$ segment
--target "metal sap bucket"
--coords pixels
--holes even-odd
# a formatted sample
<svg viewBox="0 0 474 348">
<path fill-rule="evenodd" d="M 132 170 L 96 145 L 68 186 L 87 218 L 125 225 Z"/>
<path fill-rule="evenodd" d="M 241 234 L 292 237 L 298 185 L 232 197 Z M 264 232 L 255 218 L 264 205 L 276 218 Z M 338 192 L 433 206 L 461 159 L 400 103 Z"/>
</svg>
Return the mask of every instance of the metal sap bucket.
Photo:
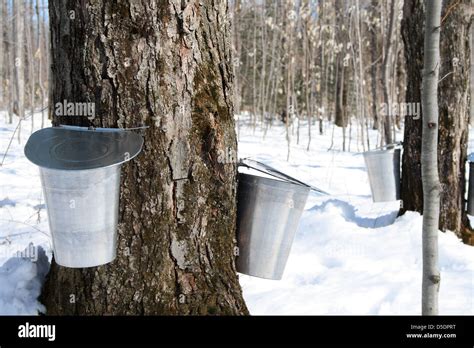
<svg viewBox="0 0 474 348">
<path fill-rule="evenodd" d="M 395 201 L 400 199 L 400 157 L 401 149 L 391 149 L 363 152 L 364 158 L 368 174 L 373 201 L 378 202 Z"/>
<path fill-rule="evenodd" d="M 40 167 L 40 174 L 47 210 L 55 260 L 59 265 L 74 268 L 94 267 L 108 263 L 114 260 L 116 256 L 118 212 L 119 202 L 121 164 L 136 156 L 142 150 L 143 138 L 135 133 L 117 129 L 99 129 L 89 130 L 84 127 L 53 127 L 39 130 L 31 135 L 25 147 L 25 155 L 32 162 Z"/>
<path fill-rule="evenodd" d="M 472 215 L 474 215 L 474 162 L 469 161 L 469 182 L 468 191 L 467 210 L 467 214 Z"/>
<path fill-rule="evenodd" d="M 239 173 L 238 180 L 237 236 L 239 251 L 236 263 L 238 272 L 257 277 L 277 280 L 281 279 L 283 274 L 297 228 L 311 187 L 296 183 L 243 173 Z"/>
</svg>

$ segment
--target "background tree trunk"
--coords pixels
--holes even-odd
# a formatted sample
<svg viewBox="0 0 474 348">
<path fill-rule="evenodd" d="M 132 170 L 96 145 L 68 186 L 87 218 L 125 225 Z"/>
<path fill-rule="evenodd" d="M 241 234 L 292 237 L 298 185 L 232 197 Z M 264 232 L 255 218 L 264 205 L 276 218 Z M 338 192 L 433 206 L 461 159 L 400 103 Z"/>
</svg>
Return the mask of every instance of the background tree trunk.
<svg viewBox="0 0 474 348">
<path fill-rule="evenodd" d="M 335 124 L 339 127 L 346 128 L 349 122 L 346 112 L 347 102 L 347 98 L 348 78 L 345 77 L 346 67 L 344 60 L 346 57 L 348 37 L 347 36 L 347 18 L 345 15 L 346 3 L 340 0 L 336 0 L 335 2 L 336 24 L 339 28 L 336 39 L 336 44 L 341 46 L 336 58 L 338 73 L 336 81 L 335 116 Z M 343 145 L 344 151 L 346 147 Z"/>
<path fill-rule="evenodd" d="M 469 109 L 467 96 L 469 75 L 465 72 L 469 64 L 469 49 L 468 28 L 470 9 L 470 0 L 461 0 L 460 2 L 450 1 L 443 1 L 440 52 L 442 58 L 440 62 L 440 81 L 438 94 L 439 108 L 439 124 L 438 157 L 441 186 L 441 207 L 439 225 L 440 230 L 452 230 L 467 243 L 473 245 L 474 241 L 465 210 L 465 164 L 467 152 L 468 122 Z M 421 49 L 424 30 L 422 27 L 424 22 L 423 5 L 422 0 L 412 0 L 404 2 L 404 18 L 402 24 L 402 31 L 405 48 L 407 76 L 407 102 L 421 102 L 421 85 L 420 87 L 423 53 Z M 401 197 L 403 204 L 402 213 L 408 210 L 423 212 L 423 196 L 421 182 L 421 166 L 420 162 L 422 122 L 407 115 L 405 122 L 404 151 L 402 165 Z"/>
<path fill-rule="evenodd" d="M 49 1 L 51 28 L 52 58 L 52 105 L 64 99 L 71 102 L 96 102 L 96 115 L 93 125 L 104 127 L 131 127 L 146 125 L 144 149 L 138 157 L 122 168 L 122 176 L 118 255 L 114 262 L 100 267 L 84 269 L 71 269 L 60 267 L 53 262 L 41 298 L 50 314 L 247 314 L 247 309 L 243 300 L 234 264 L 236 201 L 236 158 L 222 161 L 225 155 L 236 156 L 236 140 L 233 117 L 231 52 L 227 2 L 211 0 L 183 2 L 175 0 L 99 2 L 91 1 Z M 55 117 L 54 123 L 89 125 L 86 118 Z"/>
<path fill-rule="evenodd" d="M 390 72 L 390 63 L 392 56 L 392 41 L 394 36 L 395 28 L 395 23 L 396 11 L 395 11 L 397 0 L 390 0 L 390 11 L 388 14 L 389 18 L 386 41 L 383 64 L 382 69 L 382 74 L 383 82 L 382 80 L 384 102 L 388 107 L 389 110 L 391 109 L 390 104 L 391 106 L 390 91 L 390 86 L 389 84 L 391 79 Z M 393 144 L 394 140 L 392 134 L 392 116 L 389 111 L 388 115 L 383 115 L 383 121 L 384 133 L 385 145 Z"/>
<path fill-rule="evenodd" d="M 25 13 L 24 22 L 26 39 L 25 41 L 26 45 L 27 67 L 28 67 L 27 74 L 28 78 L 29 102 L 29 111 L 30 113 L 34 112 L 35 108 L 35 89 L 36 85 L 35 76 L 35 61 L 34 57 L 35 47 L 34 33 L 33 22 L 33 5 L 32 0 L 28 2 L 25 1 Z M 34 114 L 31 117 L 31 133 L 34 129 Z"/>
<path fill-rule="evenodd" d="M 6 44 L 5 51 L 6 71 L 8 78 L 8 92 L 7 97 L 8 119 L 8 123 L 12 123 L 15 110 L 14 104 L 15 104 L 16 93 L 15 70 L 15 24 L 14 5 L 12 1 L 12 7 L 11 14 L 12 12 L 11 21 L 12 25 L 8 26 L 5 26 L 5 35 L 7 39 Z M 5 13 L 8 14 L 8 10 L 9 9 L 5 8 Z"/>
<path fill-rule="evenodd" d="M 470 125 L 474 126 L 474 18 L 471 22 L 470 29 Z M 473 5 L 474 7 L 474 1 L 473 3 L 472 1 Z"/>
<path fill-rule="evenodd" d="M 23 1 L 24 0 L 14 1 L 14 6 L 15 10 L 14 14 L 15 18 L 15 41 L 14 50 L 15 48 L 14 60 L 16 88 L 16 99 L 14 109 L 20 118 L 23 119 L 25 115 L 24 109 L 25 107 L 25 64 L 24 47 L 25 43 L 24 41 L 25 37 L 24 12 L 25 9 Z M 17 131 L 18 141 L 20 141 L 21 135 L 21 124 L 20 124 Z"/>
<path fill-rule="evenodd" d="M 378 56 L 377 33 L 377 29 L 375 25 L 373 25 L 369 27 L 370 39 L 370 43 L 371 47 L 370 51 L 371 65 L 371 90 L 372 102 L 371 106 L 372 111 L 373 121 L 372 129 L 377 130 L 380 126 L 380 121 L 378 111 L 379 105 L 377 89 L 378 89 L 378 66 L 377 62 Z M 376 0 L 371 0 L 371 4 L 370 11 L 372 18 L 376 18 L 378 12 L 379 2 Z"/>
<path fill-rule="evenodd" d="M 443 2 L 443 17 L 441 34 L 440 51 L 442 59 L 440 67 L 440 80 L 438 96 L 439 102 L 439 152 L 438 156 L 440 180 L 442 184 L 441 198 L 440 227 L 443 231 L 448 230 L 454 231 L 467 242 L 473 243 L 472 235 L 469 231 L 469 221 L 466 213 L 465 200 L 465 178 L 468 141 L 469 109 L 468 95 L 469 85 L 469 76 L 467 72 L 470 64 L 469 43 L 469 24 L 472 11 L 471 0 L 463 0 L 457 3 L 453 0 Z"/>
<path fill-rule="evenodd" d="M 47 51 L 49 53 L 48 47 L 48 43 L 46 38 L 45 19 L 45 15 L 44 10 L 41 12 L 39 8 L 43 0 L 36 0 L 36 12 L 38 20 L 38 39 L 37 44 L 39 56 L 38 63 L 38 85 L 40 101 L 41 111 L 42 116 L 41 119 L 41 128 L 45 127 L 44 126 L 45 116 L 45 111 L 44 111 L 46 95 L 45 88 L 45 81 L 49 81 L 49 75 L 43 71 L 45 66 L 47 66 L 49 62 L 49 54 L 46 54 Z"/>
<path fill-rule="evenodd" d="M 403 12 L 403 17 L 401 29 L 405 52 L 407 79 L 406 102 L 418 103 L 421 106 L 421 89 L 423 61 L 424 8 L 422 0 L 408 0 L 404 1 Z M 409 114 L 405 119 L 402 166 L 401 194 L 402 206 L 401 212 L 410 211 L 416 211 L 422 213 L 423 203 L 423 194 L 421 178 L 421 146 L 422 124 L 421 119 L 416 119 Z"/>
<path fill-rule="evenodd" d="M 438 81 L 440 62 L 441 0 L 433 0 L 426 3 L 426 16 L 424 46 L 424 58 L 422 88 L 422 107 L 425 112 L 422 123 L 423 127 L 421 158 L 422 170 L 422 179 L 424 196 L 423 217 L 423 268 L 422 291 L 422 315 L 438 315 L 438 297 L 440 278 L 438 267 L 438 225 L 440 209 L 440 183 L 438 171 Z"/>
<path fill-rule="evenodd" d="M 4 32 L 5 34 L 6 27 L 3 22 L 7 20 L 6 9 L 6 5 L 4 1 L 1 1 L 0 4 L 0 107 L 4 107 L 6 103 L 6 98 L 7 82 L 6 66 L 4 58 L 5 56 L 5 46 L 4 42 L 5 38 Z"/>
</svg>

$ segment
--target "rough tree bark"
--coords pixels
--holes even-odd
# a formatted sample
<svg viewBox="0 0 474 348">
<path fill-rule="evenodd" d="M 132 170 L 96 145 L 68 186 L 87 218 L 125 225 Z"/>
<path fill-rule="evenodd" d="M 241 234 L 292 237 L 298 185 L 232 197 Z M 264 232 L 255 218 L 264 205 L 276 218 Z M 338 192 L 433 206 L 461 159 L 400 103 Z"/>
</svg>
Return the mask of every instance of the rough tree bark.
<svg viewBox="0 0 474 348">
<path fill-rule="evenodd" d="M 443 5 L 441 31 L 440 52 L 442 59 L 440 66 L 440 79 L 438 96 L 439 102 L 439 114 L 440 122 L 438 152 L 439 172 L 442 185 L 441 198 L 440 226 L 442 230 L 448 230 L 455 231 L 467 243 L 474 244 L 474 236 L 470 231 L 470 226 L 465 207 L 465 179 L 469 126 L 469 104 L 468 100 L 469 80 L 469 24 L 472 12 L 471 0 L 463 0 L 458 2 L 453 0 L 444 0 Z"/>
<path fill-rule="evenodd" d="M 141 2 L 125 0 L 115 2 L 86 0 L 80 1 L 49 1 L 52 53 L 52 105 L 63 100 L 74 102 L 96 102 L 96 116 L 92 125 L 103 127 L 131 127 L 146 125 L 144 149 L 138 157 L 122 168 L 118 255 L 114 262 L 103 266 L 85 269 L 67 269 L 53 263 L 41 296 L 49 314 L 139 314 L 247 314 L 247 309 L 243 300 L 234 264 L 236 204 L 236 172 L 235 159 L 236 139 L 233 119 L 231 49 L 227 2 L 206 0 L 183 2 L 176 0 L 158 0 Z M 71 117 L 54 117 L 54 123 L 89 125 L 87 118 Z"/>
<path fill-rule="evenodd" d="M 469 79 L 469 45 L 467 31 L 470 13 L 470 0 L 443 0 L 440 47 L 440 80 L 438 96 L 439 106 L 439 124 L 438 159 L 441 184 L 441 207 L 439 225 L 440 230 L 453 230 L 465 243 L 473 245 L 474 241 L 465 209 L 465 178 L 467 147 L 469 109 L 467 95 Z M 407 75 L 407 102 L 417 103 L 421 102 L 421 75 L 423 55 L 422 44 L 424 16 L 423 0 L 411 0 L 404 3 L 404 18 L 402 22 L 402 31 L 405 48 Z M 421 181 L 421 166 L 420 161 L 422 126 L 421 120 L 408 115 L 405 120 L 404 151 L 402 165 L 401 197 L 403 204 L 401 214 L 408 210 L 423 213 L 423 195 Z"/>
<path fill-rule="evenodd" d="M 421 168 L 424 197 L 423 216 L 423 233 L 422 237 L 423 261 L 422 296 L 422 315 L 438 315 L 438 296 L 440 281 L 440 274 L 438 268 L 438 225 L 440 209 L 440 183 L 438 171 L 438 90 L 438 81 L 440 62 L 441 0 L 426 1 L 426 16 L 424 46 L 424 58 L 422 88 L 422 105 L 424 112 L 422 131 Z"/>
<path fill-rule="evenodd" d="M 423 55 L 424 9 L 422 0 L 408 0 L 404 1 L 401 31 L 404 44 L 407 74 L 407 79 L 406 102 L 409 102 L 421 104 L 421 84 L 422 78 L 421 74 L 423 65 Z M 410 115 L 405 116 L 405 122 L 403 146 L 402 172 L 401 191 L 402 208 L 400 212 L 411 211 L 417 211 L 422 213 L 423 201 L 423 194 L 421 178 L 421 136 L 422 132 L 421 119 L 417 119 Z"/>
<path fill-rule="evenodd" d="M 474 18 L 471 22 L 470 27 L 470 121 L 469 119 L 470 125 L 474 126 Z M 474 1 L 473 3 L 473 8 L 474 6 Z"/>
<path fill-rule="evenodd" d="M 0 4 L 0 106 L 3 110 L 4 105 L 5 107 L 6 83 L 7 77 L 5 73 L 5 67 L 4 58 L 5 54 L 4 43 L 5 39 L 4 34 L 5 30 L 4 21 L 7 17 L 5 11 L 6 4 L 3 0 Z"/>
</svg>

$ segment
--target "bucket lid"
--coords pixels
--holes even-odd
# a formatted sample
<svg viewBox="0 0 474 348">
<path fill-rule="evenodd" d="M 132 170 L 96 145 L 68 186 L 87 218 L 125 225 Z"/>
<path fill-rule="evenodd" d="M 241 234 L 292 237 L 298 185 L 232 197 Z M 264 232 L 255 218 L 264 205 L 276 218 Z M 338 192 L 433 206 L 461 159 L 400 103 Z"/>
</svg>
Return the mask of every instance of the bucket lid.
<svg viewBox="0 0 474 348">
<path fill-rule="evenodd" d="M 387 149 L 371 150 L 363 152 L 363 156 L 372 156 L 383 155 L 388 154 L 401 153 L 401 149 L 397 148 L 389 148 L 391 149 Z"/>
<path fill-rule="evenodd" d="M 401 151 L 401 147 L 403 144 L 403 142 L 394 142 L 396 143 L 386 144 L 381 146 L 374 149 L 363 152 L 363 155 L 366 156 L 379 155 L 395 153 L 400 153 Z"/>
<path fill-rule="evenodd" d="M 238 167 L 238 173 L 244 175 L 255 176 L 264 178 L 277 181 L 286 181 L 281 178 L 267 173 L 265 172 L 259 171 L 251 167 L 247 167 L 243 165 L 242 165 Z"/>
<path fill-rule="evenodd" d="M 242 168 L 247 168 L 247 170 L 257 171 L 261 173 L 259 176 L 265 180 L 281 181 L 283 182 L 301 186 L 324 195 L 329 195 L 328 193 L 313 186 L 292 177 L 268 165 L 258 161 L 249 158 L 245 158 L 240 160 L 239 165 L 239 173 L 245 175 L 252 176 L 256 177 L 256 175 L 251 173 L 244 173 Z"/>
<path fill-rule="evenodd" d="M 143 138 L 139 134 L 129 131 L 118 129 L 96 129 L 90 130 L 85 127 L 49 127 L 34 132 L 29 138 L 25 146 L 24 152 L 26 157 L 32 162 L 38 166 L 51 169 L 68 170 L 83 170 L 101 168 L 121 164 L 133 158 L 141 151 L 143 144 Z"/>
</svg>

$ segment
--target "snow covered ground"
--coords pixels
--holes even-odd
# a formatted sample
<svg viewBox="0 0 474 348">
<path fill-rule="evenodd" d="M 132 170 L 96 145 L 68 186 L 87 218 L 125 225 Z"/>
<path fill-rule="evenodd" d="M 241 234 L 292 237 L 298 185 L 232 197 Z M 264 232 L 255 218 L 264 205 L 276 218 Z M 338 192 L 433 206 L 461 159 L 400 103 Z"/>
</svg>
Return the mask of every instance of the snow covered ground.
<svg viewBox="0 0 474 348">
<path fill-rule="evenodd" d="M 355 129 L 350 152 L 341 152 L 342 136 L 340 129 L 334 129 L 333 150 L 329 151 L 333 127 L 328 125 L 324 136 L 317 134 L 317 126 L 313 126 L 313 138 L 310 151 L 306 151 L 308 129 L 303 125 L 300 134 L 300 145 L 296 145 L 296 129 L 292 137 L 290 160 L 286 162 L 287 150 L 284 127 L 276 124 L 272 126 L 263 141 L 263 130 L 259 127 L 254 131 L 241 119 L 239 130 L 239 156 L 257 159 L 284 171 L 289 174 L 329 192 L 330 196 L 311 194 L 301 221 L 283 278 L 280 282 L 239 275 L 245 298 L 251 314 L 420 314 L 421 264 L 421 218 L 419 214 L 409 213 L 396 219 L 399 202 L 372 203 L 368 181 L 363 159 L 355 143 Z M 34 314 L 45 309 L 37 300 L 52 255 L 47 220 L 37 168 L 26 160 L 22 150 L 31 131 L 31 119 L 22 122 L 21 143 L 15 137 L 0 169 L 0 314 Z M 461 243 L 453 233 L 440 233 L 440 264 L 442 275 L 440 294 L 440 314 L 474 314 L 474 249 Z M 12 125 L 6 124 L 4 114 L 0 112 L 0 164 L 17 123 L 16 119 Z M 376 143 L 376 133 L 370 133 L 371 144 Z M 40 124 L 40 115 L 35 115 L 35 125 Z"/>
<path fill-rule="evenodd" d="M 24 146 L 31 132 L 31 117 L 21 122 L 20 134 L 21 142 L 18 141 L 17 134 L 12 138 L 13 133 L 18 123 L 18 118 L 14 119 L 12 124 L 6 124 L 5 119 L 5 114 L 0 111 L 0 163 L 4 162 L 0 167 L 0 315 L 27 314 L 36 314 L 44 309 L 37 299 L 39 295 L 44 276 L 48 270 L 51 256 L 48 221 L 42 194 L 38 169 L 26 159 L 23 153 Z M 35 125 L 39 126 L 41 122 L 41 114 L 35 114 Z M 5 152 L 11 140 L 11 145 L 5 157 Z"/>
<path fill-rule="evenodd" d="M 313 133 L 310 151 L 306 151 L 307 141 L 307 125 L 300 128 L 300 145 L 296 145 L 296 129 L 293 135 L 289 161 L 287 162 L 287 146 L 284 126 L 273 126 L 263 141 L 263 131 L 258 126 L 255 132 L 250 126 L 241 123 L 239 141 L 239 157 L 252 157 L 330 193 L 330 197 L 312 194 L 308 200 L 282 280 L 276 281 L 241 275 L 240 280 L 246 302 L 252 314 L 302 314 L 335 315 L 396 314 L 417 315 L 421 314 L 421 240 L 422 218 L 418 213 L 408 213 L 396 219 L 400 202 L 372 203 L 370 188 L 362 154 L 357 152 L 342 152 L 342 130 L 335 128 L 333 150 L 328 151 L 331 142 L 333 127 L 327 124 L 325 135 L 318 135 L 317 125 L 313 126 Z M 464 245 L 452 232 L 440 233 L 440 264 L 442 281 L 440 289 L 440 314 L 474 314 L 474 247 Z M 370 132 L 371 145 L 376 143 L 376 132 Z M 357 150 L 354 134 L 351 150 Z M 399 133 L 396 140 L 401 140 L 403 134 Z"/>
</svg>

